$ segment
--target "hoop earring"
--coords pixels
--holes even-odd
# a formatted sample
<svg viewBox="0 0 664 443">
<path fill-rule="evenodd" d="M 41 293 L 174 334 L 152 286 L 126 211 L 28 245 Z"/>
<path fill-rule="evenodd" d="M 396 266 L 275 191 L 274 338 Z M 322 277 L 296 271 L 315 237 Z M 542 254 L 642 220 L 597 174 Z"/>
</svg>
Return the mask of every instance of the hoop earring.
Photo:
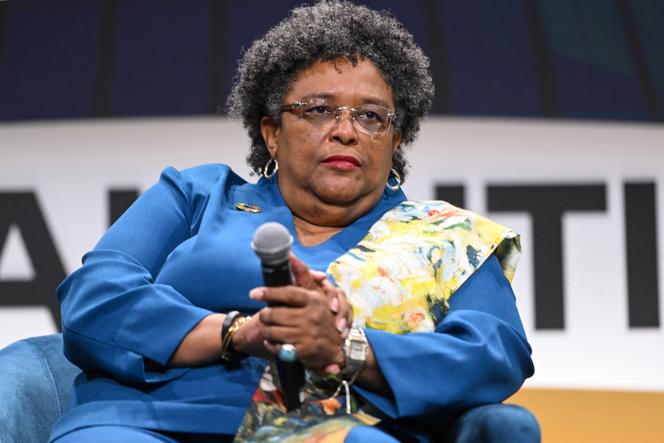
<svg viewBox="0 0 664 443">
<path fill-rule="evenodd" d="M 386 183 L 386 187 L 390 190 L 393 191 L 397 191 L 400 189 L 402 182 L 400 174 L 393 168 L 392 168 L 390 172 L 394 177 L 396 184 L 392 185 L 390 183 L 390 178 L 392 177 L 388 177 L 388 179 Z"/>
<path fill-rule="evenodd" d="M 270 179 L 276 174 L 279 168 L 278 162 L 276 158 L 270 158 L 264 167 L 262 171 L 262 173 L 263 177 L 269 180 Z M 274 166 L 272 172 L 268 172 L 269 169 L 271 164 L 275 165 Z"/>
</svg>

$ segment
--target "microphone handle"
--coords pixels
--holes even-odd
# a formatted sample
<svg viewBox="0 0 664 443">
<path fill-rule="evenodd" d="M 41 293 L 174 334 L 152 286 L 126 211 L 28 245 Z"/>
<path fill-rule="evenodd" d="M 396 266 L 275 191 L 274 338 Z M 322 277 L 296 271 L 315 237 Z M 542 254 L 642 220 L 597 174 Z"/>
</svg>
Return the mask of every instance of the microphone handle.
<svg viewBox="0 0 664 443">
<path fill-rule="evenodd" d="M 305 377 L 304 366 L 299 362 L 284 362 L 278 359 L 276 361 L 277 371 L 286 409 L 290 411 L 300 406 L 300 390 L 304 384 Z M 262 269 L 264 284 L 268 287 L 285 286 L 293 284 L 290 260 L 284 262 L 272 265 L 263 265 Z M 274 303 L 269 306 L 277 306 Z"/>
<path fill-rule="evenodd" d="M 276 364 L 278 374 L 284 400 L 287 411 L 291 411 L 300 407 L 300 391 L 304 383 L 305 377 L 304 366 L 299 361 L 291 362 L 284 362 L 277 359 Z"/>
<path fill-rule="evenodd" d="M 266 265 L 268 264 L 262 264 L 262 269 L 264 285 L 268 287 L 284 286 L 293 285 L 293 280 L 291 268 L 289 259 L 281 263 Z"/>
</svg>

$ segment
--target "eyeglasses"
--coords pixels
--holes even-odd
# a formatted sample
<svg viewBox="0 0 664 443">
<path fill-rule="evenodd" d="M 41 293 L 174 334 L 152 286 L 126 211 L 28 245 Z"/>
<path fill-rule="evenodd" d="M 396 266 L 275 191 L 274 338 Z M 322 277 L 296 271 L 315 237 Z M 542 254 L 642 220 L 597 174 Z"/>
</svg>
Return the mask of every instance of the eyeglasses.
<svg viewBox="0 0 664 443">
<path fill-rule="evenodd" d="M 392 112 L 387 108 L 376 104 L 366 104 L 355 107 L 343 106 L 342 107 L 325 99 L 315 98 L 282 106 L 281 112 L 291 112 L 315 126 L 322 127 L 331 127 L 340 121 L 341 115 L 343 111 L 349 111 L 353 122 L 357 122 L 361 130 L 371 135 L 381 133 L 388 130 L 395 121 L 396 117 L 396 113 Z"/>
</svg>

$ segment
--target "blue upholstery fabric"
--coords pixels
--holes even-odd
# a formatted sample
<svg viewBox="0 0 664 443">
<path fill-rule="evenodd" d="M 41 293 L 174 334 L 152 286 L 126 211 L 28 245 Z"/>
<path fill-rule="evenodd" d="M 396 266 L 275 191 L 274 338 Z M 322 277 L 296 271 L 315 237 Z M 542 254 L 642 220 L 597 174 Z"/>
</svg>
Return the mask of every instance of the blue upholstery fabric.
<svg viewBox="0 0 664 443">
<path fill-rule="evenodd" d="M 64 358 L 63 351 L 62 336 L 58 334 L 21 340 L 1 350 L 0 351 L 0 443 L 41 443 L 47 441 L 53 423 L 67 410 L 69 392 L 74 378 L 80 373 L 79 369 Z"/>
<path fill-rule="evenodd" d="M 73 380 L 81 371 L 64 357 L 62 349 L 62 335 L 56 334 L 47 336 L 31 338 L 19 341 L 0 351 L 0 443 L 46 443 L 52 425 L 68 408 L 69 391 Z M 526 409 L 513 405 L 494 404 L 474 408 L 462 415 L 455 423 L 444 441 L 448 443 L 528 443 L 540 441 L 540 428 L 534 416 Z M 361 442 L 364 434 L 380 434 L 380 430 L 360 429 L 352 437 Z M 389 441 L 391 437 L 385 435 L 376 441 Z"/>
<path fill-rule="evenodd" d="M 177 440 L 168 437 L 149 430 L 124 426 L 109 425 L 107 426 L 94 426 L 80 429 L 56 439 L 54 443 L 77 443 L 84 442 L 107 443 L 178 443 Z"/>
<path fill-rule="evenodd" d="M 534 415 L 524 408 L 516 405 L 502 404 L 490 404 L 471 409 L 458 418 L 452 427 L 445 441 L 449 443 L 518 443 L 539 442 L 541 438 L 540 427 Z"/>
</svg>

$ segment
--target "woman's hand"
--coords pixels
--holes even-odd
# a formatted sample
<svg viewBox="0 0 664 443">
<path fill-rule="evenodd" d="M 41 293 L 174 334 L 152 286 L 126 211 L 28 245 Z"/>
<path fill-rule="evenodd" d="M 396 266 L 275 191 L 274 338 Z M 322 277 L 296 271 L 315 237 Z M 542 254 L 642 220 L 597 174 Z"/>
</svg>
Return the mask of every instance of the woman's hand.
<svg viewBox="0 0 664 443">
<path fill-rule="evenodd" d="M 345 295 L 342 290 L 333 285 L 324 272 L 311 270 L 291 252 L 290 258 L 296 285 L 308 289 L 322 291 L 326 296 L 328 300 L 330 310 L 335 314 L 335 324 L 344 339 L 347 336 L 349 329 L 352 324 L 353 314 L 352 308 Z"/>
<path fill-rule="evenodd" d="M 298 358 L 308 369 L 318 372 L 338 373 L 345 358 L 342 350 L 343 342 L 352 321 L 352 310 L 344 294 L 329 281 L 323 273 L 309 270 L 306 265 L 291 255 L 291 260 L 296 286 L 289 286 L 274 288 L 256 288 L 249 294 L 255 299 L 264 301 L 272 305 L 260 311 L 259 317 L 265 342 L 265 348 L 274 355 L 278 352 L 280 343 L 290 343 L 296 347 Z"/>
<path fill-rule="evenodd" d="M 335 315 L 329 308 L 329 302 L 325 294 L 316 290 L 309 290 L 294 286 L 284 286 L 286 287 L 258 288 L 251 292 L 251 296 L 256 299 L 268 302 L 272 306 L 262 309 L 259 314 L 261 325 L 262 333 L 265 338 L 265 346 L 273 355 L 278 353 L 280 344 L 288 343 L 294 345 L 297 351 L 297 358 L 309 369 L 316 371 L 322 371 L 330 364 L 340 364 L 345 360 L 342 349 L 343 339 L 335 324 Z"/>
</svg>

